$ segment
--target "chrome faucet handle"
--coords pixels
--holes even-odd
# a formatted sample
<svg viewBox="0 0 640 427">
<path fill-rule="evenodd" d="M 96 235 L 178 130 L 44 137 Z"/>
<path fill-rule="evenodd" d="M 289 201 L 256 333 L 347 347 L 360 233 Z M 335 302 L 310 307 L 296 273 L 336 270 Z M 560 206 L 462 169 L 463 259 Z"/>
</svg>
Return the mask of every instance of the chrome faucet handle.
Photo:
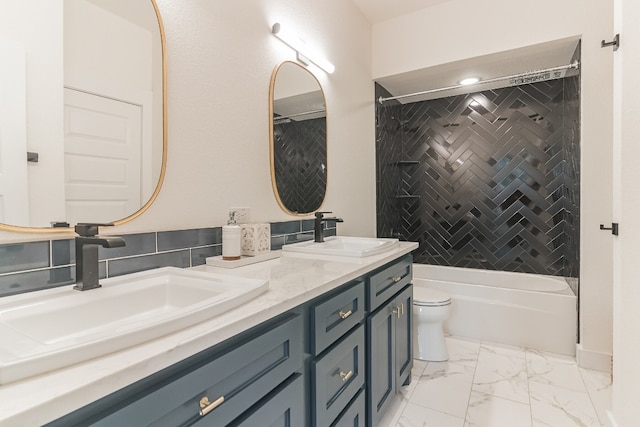
<svg viewBox="0 0 640 427">
<path fill-rule="evenodd" d="M 98 235 L 98 226 L 114 226 L 114 223 L 77 223 L 74 228 L 76 233 L 83 237 L 90 237 Z"/>
</svg>

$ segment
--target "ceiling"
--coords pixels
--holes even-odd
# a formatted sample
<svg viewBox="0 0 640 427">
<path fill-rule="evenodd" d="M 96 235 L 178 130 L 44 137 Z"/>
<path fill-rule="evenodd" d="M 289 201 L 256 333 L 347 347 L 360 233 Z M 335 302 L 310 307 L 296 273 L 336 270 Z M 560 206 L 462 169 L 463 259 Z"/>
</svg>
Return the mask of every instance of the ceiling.
<svg viewBox="0 0 640 427">
<path fill-rule="evenodd" d="M 579 42 L 579 38 L 568 38 L 550 42 L 468 59 L 377 79 L 376 82 L 380 84 L 394 96 L 457 86 L 459 81 L 464 78 L 473 76 L 485 80 L 531 72 L 570 64 Z M 373 24 L 454 0 L 352 0 L 372 24 Z M 510 83 L 505 81 L 494 83 L 481 83 L 477 85 L 419 96 L 401 99 L 400 102 L 406 103 L 438 98 L 476 91 L 493 89 L 506 86 Z M 577 71 L 570 71 L 567 75 L 574 75 Z"/>
<path fill-rule="evenodd" d="M 369 20 L 373 24 L 393 18 L 438 4 L 447 2 L 452 0 L 352 0 Z"/>
<path fill-rule="evenodd" d="M 459 81 L 468 77 L 477 77 L 481 79 L 480 83 L 456 89 L 446 90 L 428 94 L 401 99 L 400 103 L 407 103 L 439 98 L 508 86 L 511 82 L 505 81 L 490 83 L 483 83 L 481 81 L 537 71 L 570 64 L 580 39 L 573 37 L 507 51 L 472 58 L 381 78 L 375 80 L 394 96 L 441 89 L 459 85 Z M 566 76 L 575 75 L 576 70 L 570 70 Z"/>
</svg>

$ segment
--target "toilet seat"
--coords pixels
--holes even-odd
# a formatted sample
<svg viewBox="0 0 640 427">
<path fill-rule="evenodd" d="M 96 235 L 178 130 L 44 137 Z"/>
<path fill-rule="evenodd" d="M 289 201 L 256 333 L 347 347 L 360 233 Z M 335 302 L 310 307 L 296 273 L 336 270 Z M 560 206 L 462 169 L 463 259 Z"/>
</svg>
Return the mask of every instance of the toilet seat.
<svg viewBox="0 0 640 427">
<path fill-rule="evenodd" d="M 431 307 L 445 306 L 451 304 L 451 297 L 447 293 L 434 289 L 427 288 L 423 286 L 414 286 L 413 293 L 413 304 L 418 306 Z"/>
</svg>

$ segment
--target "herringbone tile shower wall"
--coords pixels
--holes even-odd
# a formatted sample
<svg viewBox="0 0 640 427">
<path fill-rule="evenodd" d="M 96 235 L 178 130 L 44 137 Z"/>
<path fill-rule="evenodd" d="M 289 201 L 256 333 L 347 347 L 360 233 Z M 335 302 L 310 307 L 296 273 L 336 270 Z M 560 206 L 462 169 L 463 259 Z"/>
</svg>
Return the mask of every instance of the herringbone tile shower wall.
<svg viewBox="0 0 640 427">
<path fill-rule="evenodd" d="M 378 236 L 399 236 L 404 240 L 420 242 L 420 247 L 414 254 L 416 262 L 441 265 L 569 276 L 577 276 L 579 237 L 579 126 L 578 77 L 568 78 L 402 105 L 386 105 L 377 107 Z"/>
<path fill-rule="evenodd" d="M 281 201 L 290 211 L 305 213 L 312 212 L 320 208 L 325 196 L 327 177 L 326 167 L 327 163 L 326 126 L 325 118 L 297 121 L 274 125 L 274 160 L 276 184 Z"/>
</svg>

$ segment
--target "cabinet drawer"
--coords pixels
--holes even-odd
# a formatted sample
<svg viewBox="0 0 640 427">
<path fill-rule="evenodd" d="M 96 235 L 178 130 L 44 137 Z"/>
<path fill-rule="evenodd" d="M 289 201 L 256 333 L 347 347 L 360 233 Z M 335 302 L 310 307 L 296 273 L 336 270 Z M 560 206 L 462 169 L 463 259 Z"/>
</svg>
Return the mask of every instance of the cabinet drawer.
<svg viewBox="0 0 640 427">
<path fill-rule="evenodd" d="M 311 379 L 312 421 L 315 426 L 329 426 L 347 405 L 364 384 L 365 369 L 364 365 L 365 355 L 365 330 L 364 325 L 360 325 L 321 357 L 311 363 Z"/>
<path fill-rule="evenodd" d="M 353 286 L 311 307 L 310 311 L 311 321 L 311 330 L 313 335 L 311 341 L 311 353 L 316 356 L 323 351 L 364 319 L 365 301 L 365 289 L 363 281 L 357 281 Z"/>
<path fill-rule="evenodd" d="M 373 312 L 382 304 L 410 283 L 412 279 L 412 255 L 407 255 L 392 264 L 373 274 L 368 278 L 367 295 L 367 299 L 369 311 Z"/>
<path fill-rule="evenodd" d="M 365 394 L 364 390 L 360 390 L 347 408 L 331 426 L 332 427 L 365 427 L 365 415 L 366 411 L 365 402 Z"/>
<path fill-rule="evenodd" d="M 283 427 L 304 426 L 304 419 L 305 415 L 304 406 L 304 384 L 302 374 L 295 374 L 275 390 L 254 408 L 250 410 L 239 419 L 233 422 L 230 426 L 237 427 L 253 427 L 257 426 L 272 427 Z M 208 424 L 206 418 L 202 418 L 203 426 L 213 424 Z"/>
<path fill-rule="evenodd" d="M 213 360 L 199 363 L 174 376 L 175 380 L 162 382 L 159 386 L 151 388 L 143 397 L 98 422 L 96 425 L 147 425 L 151 424 L 166 425 L 190 425 L 199 421 L 207 421 L 203 425 L 227 425 L 259 400 L 265 396 L 302 366 L 303 345 L 302 328 L 302 318 L 298 315 L 291 315 L 258 330 L 249 341 L 241 343 Z M 201 402 L 205 397 L 210 403 L 210 408 L 216 408 L 204 415 L 200 415 Z"/>
</svg>

